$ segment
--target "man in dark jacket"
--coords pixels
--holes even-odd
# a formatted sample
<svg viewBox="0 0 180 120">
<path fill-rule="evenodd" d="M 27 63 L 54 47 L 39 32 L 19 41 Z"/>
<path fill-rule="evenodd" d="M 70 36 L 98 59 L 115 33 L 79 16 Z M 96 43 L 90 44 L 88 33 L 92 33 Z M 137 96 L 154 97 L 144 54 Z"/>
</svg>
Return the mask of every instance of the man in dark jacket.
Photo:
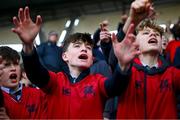
<svg viewBox="0 0 180 120">
<path fill-rule="evenodd" d="M 58 33 L 54 31 L 50 31 L 52 32 L 49 32 L 48 37 L 48 41 L 44 43 L 42 43 L 39 47 L 38 45 L 37 50 L 40 60 L 40 61 L 46 69 L 56 72 L 62 71 L 62 69 L 65 64 L 62 59 L 60 59 L 61 57 L 60 56 L 62 51 L 61 47 L 57 46 L 57 42 L 59 37 Z"/>
</svg>

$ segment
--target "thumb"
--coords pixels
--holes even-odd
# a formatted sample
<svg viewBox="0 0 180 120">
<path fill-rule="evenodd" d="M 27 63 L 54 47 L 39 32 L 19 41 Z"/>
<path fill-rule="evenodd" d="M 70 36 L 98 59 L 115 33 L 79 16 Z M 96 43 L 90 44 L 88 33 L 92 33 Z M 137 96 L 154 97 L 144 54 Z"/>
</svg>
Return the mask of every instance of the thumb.
<svg viewBox="0 0 180 120">
<path fill-rule="evenodd" d="M 100 25 L 100 30 L 103 31 L 104 31 L 104 28 L 102 22 Z"/>
<path fill-rule="evenodd" d="M 41 26 L 42 22 L 42 19 L 40 15 L 39 14 L 36 18 L 36 24 L 39 26 Z"/>
</svg>

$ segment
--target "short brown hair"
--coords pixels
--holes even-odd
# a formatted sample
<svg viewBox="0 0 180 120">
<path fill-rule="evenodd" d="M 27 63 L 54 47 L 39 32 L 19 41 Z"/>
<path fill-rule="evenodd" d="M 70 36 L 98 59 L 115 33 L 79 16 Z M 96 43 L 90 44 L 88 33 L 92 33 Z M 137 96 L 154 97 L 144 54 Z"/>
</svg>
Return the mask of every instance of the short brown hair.
<svg viewBox="0 0 180 120">
<path fill-rule="evenodd" d="M 20 61 L 20 57 L 19 53 L 15 50 L 7 46 L 1 46 L 0 49 L 0 55 L 2 58 L 2 59 L 7 61 L 8 62 L 14 62 L 12 63 L 17 62 L 17 60 Z"/>
<path fill-rule="evenodd" d="M 71 35 L 63 42 L 63 52 L 65 52 L 69 46 L 70 43 L 75 43 L 79 41 L 83 41 L 81 42 L 89 44 L 92 48 L 93 46 L 93 41 L 90 34 L 88 33 L 75 33 Z"/>
<path fill-rule="evenodd" d="M 136 29 L 136 33 L 139 33 L 137 32 L 141 31 L 146 27 L 152 28 L 153 29 L 159 32 L 161 36 L 164 34 L 164 30 L 161 26 L 157 25 L 155 21 L 150 19 L 146 19 L 144 20 L 140 23 Z"/>
</svg>

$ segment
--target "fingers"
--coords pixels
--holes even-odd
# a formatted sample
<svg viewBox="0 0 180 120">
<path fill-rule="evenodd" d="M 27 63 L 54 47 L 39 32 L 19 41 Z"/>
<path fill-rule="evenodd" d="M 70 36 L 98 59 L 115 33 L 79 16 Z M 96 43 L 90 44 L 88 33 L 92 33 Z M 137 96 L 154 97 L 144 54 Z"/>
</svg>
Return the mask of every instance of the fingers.
<svg viewBox="0 0 180 120">
<path fill-rule="evenodd" d="M 134 24 L 130 24 L 130 25 L 127 31 L 126 35 L 133 34 L 135 30 L 135 28 Z"/>
<path fill-rule="evenodd" d="M 105 25 L 101 23 L 100 26 L 100 30 L 103 31 L 107 31 L 107 26 L 105 26 Z"/>
<path fill-rule="evenodd" d="M 138 50 L 137 50 L 133 52 L 132 53 L 133 58 L 137 57 L 142 53 Z"/>
<path fill-rule="evenodd" d="M 147 2 L 152 3 L 152 0 L 147 0 Z"/>
<path fill-rule="evenodd" d="M 113 44 L 114 44 L 118 43 L 117 37 L 116 37 L 115 33 L 112 33 L 112 35 L 111 39 Z"/>
<path fill-rule="evenodd" d="M 111 34 L 109 35 L 110 34 L 106 35 L 100 35 L 100 40 L 105 43 L 108 43 L 111 39 Z"/>
<path fill-rule="evenodd" d="M 24 19 L 23 8 L 20 8 L 18 12 L 18 17 L 20 22 L 24 21 Z"/>
<path fill-rule="evenodd" d="M 17 33 L 16 29 L 15 28 L 11 28 L 11 31 L 15 33 Z"/>
<path fill-rule="evenodd" d="M 136 13 L 140 13 L 144 11 L 145 7 L 145 3 L 143 2 L 137 2 L 135 8 Z"/>
<path fill-rule="evenodd" d="M 146 12 L 146 10 L 149 5 L 150 3 L 151 5 L 151 1 L 149 0 L 137 0 L 133 2 L 131 6 L 131 7 L 134 11 L 136 13 L 141 13 Z"/>
<path fill-rule="evenodd" d="M 134 42 L 132 45 L 131 49 L 132 53 L 131 51 L 133 58 L 134 58 L 141 54 L 141 51 L 139 49 L 139 44 L 138 44 Z"/>
<path fill-rule="evenodd" d="M 148 17 L 150 18 L 154 18 L 156 15 L 156 13 L 153 7 L 151 6 L 150 5 L 148 12 Z"/>
<path fill-rule="evenodd" d="M 129 28 L 128 29 L 125 37 L 123 41 L 121 42 L 124 42 L 126 44 L 131 44 L 135 42 L 136 38 L 134 34 L 133 35 L 135 27 L 134 24 L 130 24 Z"/>
<path fill-rule="evenodd" d="M 20 34 L 19 30 L 15 28 L 11 28 L 11 31 L 19 35 Z"/>
<path fill-rule="evenodd" d="M 36 18 L 36 25 L 40 26 L 42 23 L 42 19 L 40 15 L 39 14 Z"/>
<path fill-rule="evenodd" d="M 100 30 L 101 28 L 100 36 L 100 40 L 104 42 L 109 42 L 111 37 L 111 33 L 109 32 L 107 26 L 108 26 L 108 22 L 109 21 L 105 20 L 101 23 L 100 24 Z"/>
<path fill-rule="evenodd" d="M 132 43 L 134 43 L 136 39 L 135 35 L 133 34 L 129 34 L 127 37 L 128 40 Z"/>
<path fill-rule="evenodd" d="M 143 2 L 140 0 L 136 0 L 136 1 L 132 3 L 132 7 L 135 13 L 140 13 L 144 11 L 145 6 L 145 2 Z"/>
<path fill-rule="evenodd" d="M 149 11 L 151 5 L 152 4 L 148 3 L 147 4 L 145 7 L 145 11 Z"/>
<path fill-rule="evenodd" d="M 20 22 L 24 22 L 22 21 L 30 19 L 29 7 L 26 6 L 24 10 L 22 9 L 24 8 L 20 8 L 18 12 L 18 17 Z"/>
<path fill-rule="evenodd" d="M 19 26 L 20 23 L 19 22 L 17 18 L 18 17 L 13 17 L 13 22 L 15 26 Z"/>
<path fill-rule="evenodd" d="M 100 34 L 100 40 L 104 39 L 108 39 L 111 38 L 111 33 L 107 31 L 101 31 Z"/>
<path fill-rule="evenodd" d="M 18 31 L 18 29 L 15 29 L 20 26 L 20 22 L 18 21 L 17 17 L 13 17 L 13 22 L 15 26 L 15 28 L 12 28 L 11 31 L 15 33 L 19 34 Z"/>
<path fill-rule="evenodd" d="M 25 19 L 30 19 L 29 7 L 26 6 L 24 12 Z"/>
</svg>

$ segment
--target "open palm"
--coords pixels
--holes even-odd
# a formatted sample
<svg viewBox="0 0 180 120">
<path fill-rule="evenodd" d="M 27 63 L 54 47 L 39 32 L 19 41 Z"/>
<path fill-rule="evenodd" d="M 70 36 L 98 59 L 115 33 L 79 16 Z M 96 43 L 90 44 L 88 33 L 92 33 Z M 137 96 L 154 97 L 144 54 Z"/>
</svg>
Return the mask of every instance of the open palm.
<svg viewBox="0 0 180 120">
<path fill-rule="evenodd" d="M 17 34 L 23 43 L 28 45 L 33 44 L 33 42 L 40 29 L 42 22 L 42 20 L 40 16 L 37 16 L 36 19 L 36 23 L 34 23 L 30 17 L 29 8 L 27 7 L 23 10 L 24 9 L 20 8 L 18 14 L 18 19 L 17 17 L 13 17 L 13 22 L 15 26 L 16 27 L 12 28 L 12 31 Z"/>
<path fill-rule="evenodd" d="M 138 49 L 138 44 L 136 44 L 135 40 L 135 36 L 133 34 L 134 30 L 134 26 L 135 25 L 131 24 L 123 41 L 122 42 L 118 42 L 116 37 L 114 33 L 112 36 L 112 40 L 114 52 L 121 66 L 128 66 L 133 59 L 138 55 L 140 54 L 140 51 Z"/>
</svg>

